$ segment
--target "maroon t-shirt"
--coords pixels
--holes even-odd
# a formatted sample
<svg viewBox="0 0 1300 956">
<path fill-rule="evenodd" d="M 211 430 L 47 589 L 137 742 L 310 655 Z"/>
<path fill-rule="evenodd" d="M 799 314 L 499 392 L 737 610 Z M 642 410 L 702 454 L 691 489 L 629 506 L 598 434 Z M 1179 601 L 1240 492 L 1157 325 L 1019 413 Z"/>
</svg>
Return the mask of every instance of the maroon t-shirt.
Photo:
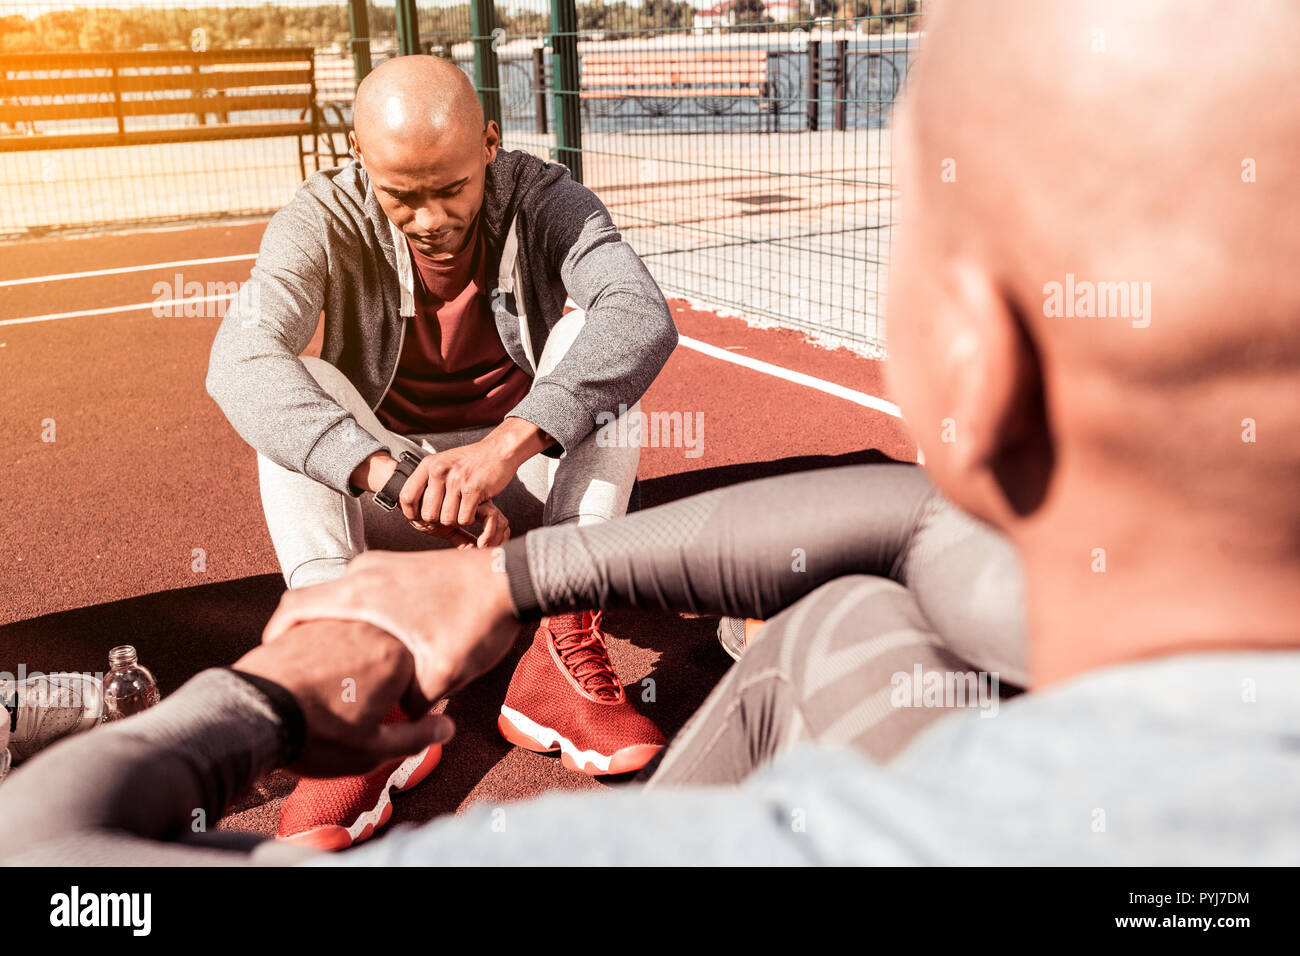
<svg viewBox="0 0 1300 956">
<path fill-rule="evenodd" d="M 393 432 L 403 435 L 443 431 L 498 424 L 530 389 L 533 379 L 510 358 L 500 339 L 489 305 L 484 244 L 476 219 L 464 250 L 447 259 L 433 259 L 406 244 L 414 264 L 415 314 L 408 323 L 396 373 L 389 390 L 375 414 Z"/>
</svg>

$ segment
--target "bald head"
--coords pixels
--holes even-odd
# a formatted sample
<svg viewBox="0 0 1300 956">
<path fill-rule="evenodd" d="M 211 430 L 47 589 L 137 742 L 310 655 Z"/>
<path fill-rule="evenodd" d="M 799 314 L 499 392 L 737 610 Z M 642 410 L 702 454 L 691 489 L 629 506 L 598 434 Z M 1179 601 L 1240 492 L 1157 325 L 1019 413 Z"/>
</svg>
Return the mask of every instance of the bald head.
<svg viewBox="0 0 1300 956">
<path fill-rule="evenodd" d="M 904 207 L 892 261 L 889 326 L 894 390 L 940 485 L 966 508 L 1008 530 L 1029 559 L 1031 580 L 1073 565 L 1059 573 L 1059 602 L 1115 602 L 1120 583 L 1134 584 L 1133 607 L 1160 597 L 1168 583 L 1217 599 L 1229 590 L 1200 580 L 1211 562 L 1220 585 L 1251 567 L 1236 595 L 1270 576 L 1300 570 L 1300 402 L 1300 284 L 1290 279 L 1300 248 L 1300 180 L 1289 172 L 1300 149 L 1300 100 L 1288 93 L 1300 79 L 1291 40 L 1300 30 L 1300 9 L 1287 3 L 1250 5 L 1230 14 L 1210 0 L 1132 3 L 1127 0 L 1010 0 L 988 5 L 949 0 L 934 7 L 893 140 Z M 1123 551 L 1129 578 L 1091 574 L 1087 555 L 1105 546 Z M 1140 628 L 1155 636 L 1166 624 L 1143 619 Z M 1215 610 L 1197 607 L 1201 621 L 1215 621 Z"/>
<path fill-rule="evenodd" d="M 411 150 L 436 148 L 450 139 L 460 140 L 480 135 L 484 127 L 483 111 L 472 84 L 466 74 L 451 62 L 437 57 L 420 55 L 393 58 L 382 63 L 365 78 L 358 87 L 354 105 L 354 131 L 362 148 L 374 154 L 401 149 Z"/>
<path fill-rule="evenodd" d="M 1233 363 L 1242 340 L 1273 334 L 1295 354 L 1299 344 L 1276 319 L 1300 306 L 1300 287 L 1276 281 L 1300 244 L 1300 219 L 1283 213 L 1300 205 L 1300 180 L 1282 173 L 1300 145 L 1300 99 L 1285 94 L 1300 78 L 1293 38 L 1300 30 L 1300 8 L 1283 3 L 1252 8 L 1253 15 L 1226 17 L 1219 2 L 1101 2 L 1012 0 L 988 6 L 949 2 L 926 45 L 912 100 L 919 194 L 949 242 L 993 262 L 1026 300 L 1042 298 L 1042 282 L 1070 270 L 1081 278 L 1139 278 L 1152 282 L 1157 299 L 1149 334 L 1138 335 L 1123 323 L 1049 322 L 1039 309 L 1026 309 L 1044 335 L 1066 338 L 1074 349 L 1097 350 L 1126 371 L 1186 373 L 1194 341 Z M 938 175 L 944 157 L 954 158 L 958 176 L 945 184 Z M 1252 312 L 1249 324 L 1221 322 L 1225 312 Z"/>
<path fill-rule="evenodd" d="M 1300 248 L 1300 179 L 1288 172 L 1300 148 L 1300 99 L 1287 94 L 1300 80 L 1300 64 L 1288 39 L 1300 31 L 1300 7 L 1270 4 L 1266 30 L 1260 15 L 1225 17 L 1219 3 L 1011 1 L 988 5 L 948 2 L 934 17 L 915 71 L 898 144 L 905 209 L 890 335 L 906 349 L 911 330 L 972 307 L 960 298 L 987 295 L 1009 314 L 1007 345 L 1020 335 L 1042 379 L 1057 438 L 1087 440 L 1090 451 L 1126 454 L 1128 466 L 1204 490 L 1217 479 L 1187 465 L 1213 447 L 1224 470 L 1241 458 L 1240 419 L 1264 415 L 1294 436 L 1299 402 L 1282 407 L 1268 396 L 1280 387 L 1300 385 L 1300 284 L 1288 281 Z M 978 332 L 959 321 L 952 328 L 929 327 L 960 364 Z M 1295 466 L 1295 441 L 1271 450 Z M 905 390 L 933 388 L 933 378 L 923 372 Z M 1241 465 L 1257 472 L 1265 449 Z"/>
<path fill-rule="evenodd" d="M 455 254 L 467 244 L 484 196 L 486 170 L 496 156 L 501 134 L 495 122 L 485 124 L 482 109 L 470 79 L 454 63 L 431 56 L 406 56 L 385 61 L 362 81 L 357 90 L 351 143 L 370 180 L 371 188 L 389 220 L 399 227 L 417 251 L 440 259 Z"/>
</svg>

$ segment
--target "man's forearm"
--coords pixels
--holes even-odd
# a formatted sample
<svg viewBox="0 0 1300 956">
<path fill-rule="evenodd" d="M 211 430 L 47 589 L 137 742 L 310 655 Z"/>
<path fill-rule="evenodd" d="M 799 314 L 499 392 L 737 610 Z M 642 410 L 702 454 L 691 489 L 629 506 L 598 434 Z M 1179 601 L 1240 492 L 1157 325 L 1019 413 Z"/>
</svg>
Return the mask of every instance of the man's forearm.
<svg viewBox="0 0 1300 956">
<path fill-rule="evenodd" d="M 937 493 L 921 469 L 907 465 L 867 465 L 800 473 L 733 486 L 641 512 L 613 522 L 581 527 L 570 525 L 540 529 L 506 544 L 506 570 L 513 604 L 521 616 L 592 607 L 631 606 L 765 618 L 832 579 L 847 573 L 890 575 L 921 508 Z"/>
<path fill-rule="evenodd" d="M 146 838 L 170 838 L 214 828 L 224 809 L 262 775 L 293 758 L 302 741 L 289 699 L 260 690 L 246 677 L 225 669 L 203 671 L 153 710 L 119 724 L 108 725 L 58 743 L 18 769 L 0 790 L 0 855 L 19 855 L 71 832 L 123 832 Z"/>
<path fill-rule="evenodd" d="M 374 493 L 382 490 L 397 468 L 397 461 L 387 452 L 376 452 L 359 464 L 350 475 L 349 484 L 360 493 L 370 492 Z"/>
<path fill-rule="evenodd" d="M 509 461 L 515 472 L 526 461 L 554 445 L 554 440 L 542 429 L 531 421 L 517 417 L 508 417 L 484 439 L 501 457 L 503 461 Z"/>
</svg>

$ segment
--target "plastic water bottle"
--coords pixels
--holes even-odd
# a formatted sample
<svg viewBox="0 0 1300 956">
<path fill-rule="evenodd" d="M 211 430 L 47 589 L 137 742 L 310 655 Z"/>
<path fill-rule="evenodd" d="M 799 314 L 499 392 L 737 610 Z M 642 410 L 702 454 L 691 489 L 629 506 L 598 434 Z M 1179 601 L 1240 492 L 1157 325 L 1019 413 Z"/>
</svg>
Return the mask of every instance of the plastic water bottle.
<svg viewBox="0 0 1300 956">
<path fill-rule="evenodd" d="M 155 679 L 149 670 L 138 663 L 137 651 L 132 645 L 114 647 L 109 653 L 110 672 L 104 677 L 103 722 L 126 718 L 156 705 L 161 698 Z"/>
</svg>

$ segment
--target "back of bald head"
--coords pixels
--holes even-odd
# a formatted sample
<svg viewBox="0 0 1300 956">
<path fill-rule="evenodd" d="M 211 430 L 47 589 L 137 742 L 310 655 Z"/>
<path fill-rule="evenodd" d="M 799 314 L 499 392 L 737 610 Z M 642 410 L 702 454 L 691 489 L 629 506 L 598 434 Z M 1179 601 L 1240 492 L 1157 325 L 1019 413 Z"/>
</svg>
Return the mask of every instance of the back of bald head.
<svg viewBox="0 0 1300 956">
<path fill-rule="evenodd" d="M 1300 148 L 1300 66 L 1292 38 L 1300 34 L 1300 7 L 1290 3 L 1228 8 L 1211 1 L 1003 0 L 989 5 L 949 0 L 931 18 L 910 92 L 909 140 L 917 182 L 904 183 L 907 222 L 923 219 L 928 262 L 963 257 L 980 262 L 1019 315 L 1043 368 L 1049 406 L 1092 450 L 1118 455 L 1179 486 L 1194 482 L 1240 498 L 1244 471 L 1254 482 L 1295 475 L 1300 461 L 1300 402 L 1276 400 L 1280 390 L 1300 394 L 1300 284 L 1291 280 L 1300 251 L 1300 179 L 1291 172 Z M 1051 299 L 1050 284 L 1121 283 L 1145 298 L 1146 315 L 1102 316 L 1095 297 L 1092 317 Z M 1256 417 L 1270 421 L 1275 446 L 1242 461 L 1242 426 Z M 946 161 L 954 164 L 955 181 L 940 178 Z"/>
<path fill-rule="evenodd" d="M 433 56 L 415 55 L 389 59 L 378 66 L 359 84 L 354 104 L 354 129 L 359 146 L 363 153 L 390 149 L 399 145 L 417 149 L 430 147 L 467 136 L 480 136 L 485 124 L 483 111 L 471 81 L 453 62 Z"/>
</svg>

